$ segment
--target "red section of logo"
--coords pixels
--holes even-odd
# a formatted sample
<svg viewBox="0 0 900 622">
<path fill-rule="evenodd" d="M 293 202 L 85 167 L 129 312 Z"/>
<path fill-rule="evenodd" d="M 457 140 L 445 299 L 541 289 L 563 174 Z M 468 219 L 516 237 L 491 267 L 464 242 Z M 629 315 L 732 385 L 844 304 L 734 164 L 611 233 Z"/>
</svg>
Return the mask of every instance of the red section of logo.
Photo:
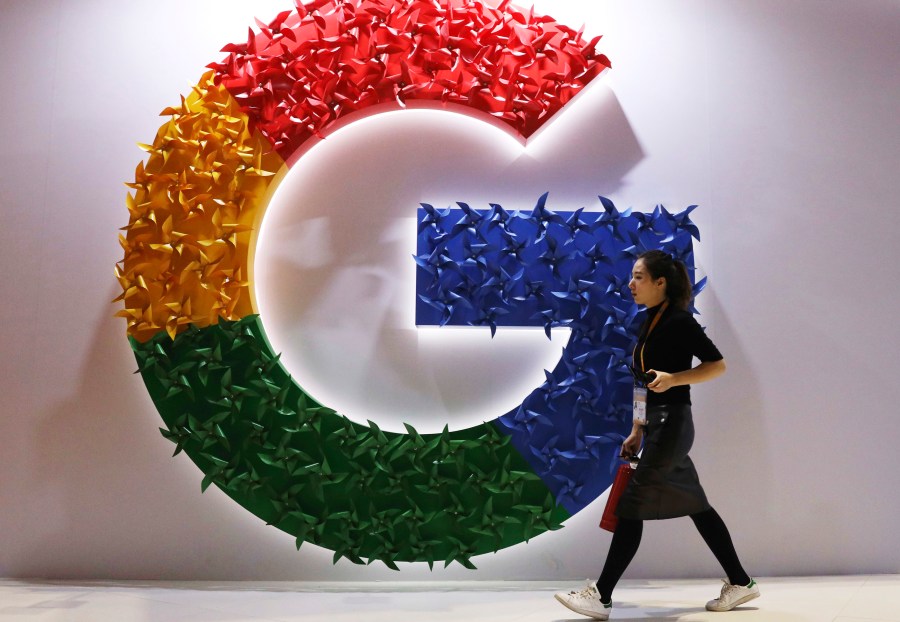
<svg viewBox="0 0 900 622">
<path fill-rule="evenodd" d="M 518 10 L 505 1 L 497 8 L 460 0 L 428 1 L 318 0 L 281 13 L 269 23 L 258 22 L 262 32 L 249 34 L 247 43 L 226 45 L 227 58 L 208 66 L 216 71 L 216 84 L 223 83 L 251 120 L 252 129 L 259 129 L 285 161 L 299 157 L 306 141 L 334 129 L 341 118 L 357 111 L 439 104 L 488 113 L 527 139 L 580 90 L 610 65 L 608 58 L 594 51 L 600 36 L 585 42 L 581 33 L 544 16 Z"/>
</svg>

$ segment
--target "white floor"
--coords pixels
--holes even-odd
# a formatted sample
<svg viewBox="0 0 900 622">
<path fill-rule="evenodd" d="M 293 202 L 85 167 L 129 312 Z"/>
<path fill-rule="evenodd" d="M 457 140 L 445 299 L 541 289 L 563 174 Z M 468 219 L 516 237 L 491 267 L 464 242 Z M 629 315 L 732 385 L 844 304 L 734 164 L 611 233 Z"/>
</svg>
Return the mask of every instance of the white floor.
<svg viewBox="0 0 900 622">
<path fill-rule="evenodd" d="M 150 583 L 128 582 L 77 583 L 40 581 L 0 580 L 0 619 L 73 622 L 236 622 L 240 621 L 369 622 L 558 622 L 583 619 L 560 606 L 552 597 L 554 591 L 581 587 L 573 584 L 483 582 L 439 583 Z M 762 597 L 730 613 L 709 613 L 704 610 L 705 602 L 719 593 L 716 581 L 622 581 L 615 594 L 612 620 L 718 621 L 817 622 L 900 622 L 900 575 L 759 579 Z"/>
</svg>

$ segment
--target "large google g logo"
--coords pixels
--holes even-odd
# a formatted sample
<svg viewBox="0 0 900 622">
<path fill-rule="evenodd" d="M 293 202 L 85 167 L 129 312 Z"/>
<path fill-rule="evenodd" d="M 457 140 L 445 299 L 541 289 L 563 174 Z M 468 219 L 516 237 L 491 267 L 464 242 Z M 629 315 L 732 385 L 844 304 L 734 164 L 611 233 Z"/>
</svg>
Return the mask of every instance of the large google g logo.
<svg viewBox="0 0 900 622">
<path fill-rule="evenodd" d="M 117 266 L 129 336 L 144 382 L 165 423 L 162 433 L 204 471 L 203 489 L 213 483 L 254 515 L 304 541 L 323 546 L 356 563 L 452 560 L 473 568 L 469 557 L 509 546 L 556 527 L 607 489 L 617 441 L 629 423 L 621 408 L 629 402 L 628 343 L 634 330 L 637 308 L 622 293 L 634 255 L 645 248 L 665 248 L 692 263 L 690 208 L 677 216 L 659 208 L 651 214 L 621 213 L 605 198 L 602 212 L 553 212 L 542 197 L 530 211 L 421 208 L 419 212 L 417 323 L 434 324 L 569 326 L 573 332 L 559 365 L 518 408 L 480 426 L 437 434 L 393 433 L 355 422 L 318 402 L 290 377 L 269 345 L 251 296 L 253 245 L 266 204 L 283 175 L 315 141 L 364 114 L 417 106 L 469 112 L 527 138 L 610 63 L 575 31 L 546 17 L 519 11 L 504 1 L 497 9 L 458 0 L 314 0 L 282 13 L 243 43 L 226 46 L 227 58 L 211 67 L 180 105 L 163 111 L 172 119 L 161 127 L 131 185 L 124 260 Z"/>
</svg>

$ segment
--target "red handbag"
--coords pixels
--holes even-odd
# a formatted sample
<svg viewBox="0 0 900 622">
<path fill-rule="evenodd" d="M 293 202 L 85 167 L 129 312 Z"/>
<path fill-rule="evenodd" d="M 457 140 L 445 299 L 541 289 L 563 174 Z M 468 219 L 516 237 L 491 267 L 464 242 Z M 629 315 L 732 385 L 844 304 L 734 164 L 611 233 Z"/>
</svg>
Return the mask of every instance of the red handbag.
<svg viewBox="0 0 900 622">
<path fill-rule="evenodd" d="M 610 532 L 614 532 L 618 522 L 618 518 L 615 513 L 618 502 L 627 485 L 630 480 L 634 470 L 632 466 L 626 463 L 619 466 L 614 479 L 603 514 L 600 522 L 599 527 Z"/>
</svg>

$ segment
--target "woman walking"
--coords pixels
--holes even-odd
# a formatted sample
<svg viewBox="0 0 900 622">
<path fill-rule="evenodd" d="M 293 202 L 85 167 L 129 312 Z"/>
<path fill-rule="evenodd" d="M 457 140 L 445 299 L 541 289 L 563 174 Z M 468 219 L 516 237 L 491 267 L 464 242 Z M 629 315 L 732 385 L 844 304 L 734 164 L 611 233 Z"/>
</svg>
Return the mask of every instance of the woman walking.
<svg viewBox="0 0 900 622">
<path fill-rule="evenodd" d="M 725 372 L 724 358 L 687 309 L 692 293 L 687 267 L 664 252 L 655 250 L 641 254 L 634 265 L 629 286 L 635 302 L 647 308 L 647 315 L 633 353 L 633 368 L 635 376 L 634 421 L 632 432 L 623 443 L 622 456 L 630 459 L 644 449 L 637 467 L 619 502 L 616 512 L 619 519 L 600 578 L 580 591 L 555 594 L 556 599 L 571 610 L 598 620 L 608 620 L 612 607 L 613 589 L 638 550 L 644 521 L 689 516 L 728 576 L 719 597 L 706 603 L 709 611 L 728 611 L 759 596 L 759 588 L 742 567 L 725 523 L 709 503 L 688 454 L 694 438 L 689 385 L 710 380 Z M 700 359 L 700 364 L 692 368 L 693 357 Z"/>
</svg>

